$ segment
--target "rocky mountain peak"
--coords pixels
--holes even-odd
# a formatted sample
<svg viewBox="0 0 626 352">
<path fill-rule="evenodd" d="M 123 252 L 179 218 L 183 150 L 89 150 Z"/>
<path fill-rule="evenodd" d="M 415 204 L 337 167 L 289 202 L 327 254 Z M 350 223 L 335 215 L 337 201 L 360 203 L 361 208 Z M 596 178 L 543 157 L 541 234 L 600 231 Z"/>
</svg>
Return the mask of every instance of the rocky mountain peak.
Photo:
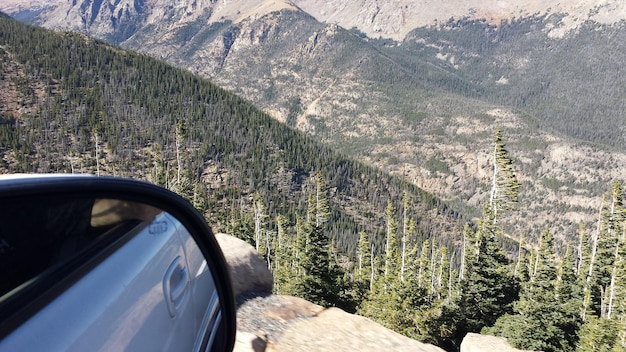
<svg viewBox="0 0 626 352">
<path fill-rule="evenodd" d="M 203 18 L 209 23 L 229 20 L 236 23 L 249 18 L 256 19 L 266 14 L 283 9 L 301 9 L 322 22 L 337 24 L 345 28 L 357 28 L 371 37 L 380 37 L 401 40 L 411 31 L 418 27 L 436 25 L 447 22 L 451 18 L 484 19 L 495 25 L 499 25 L 501 21 L 534 15 L 563 15 L 557 26 L 551 28 L 552 36 L 558 37 L 590 20 L 607 24 L 615 23 L 626 18 L 626 3 L 620 0 L 580 0 L 564 2 L 559 0 L 524 0 L 520 1 L 506 0 L 447 0 L 443 1 L 423 0 L 418 1 L 406 0 L 360 0 L 356 1 L 334 0 L 183 0 L 174 2 L 163 0 L 4 0 L 0 6 L 0 10 L 13 14 L 23 11 L 37 12 L 52 8 L 39 21 L 44 27 L 94 32 L 109 33 L 125 19 L 132 19 L 136 27 L 146 24 L 158 25 L 164 22 L 173 25 L 187 23 Z"/>
<path fill-rule="evenodd" d="M 27 4 L 21 0 L 11 0 L 0 7 L 9 13 L 27 9 L 43 11 L 36 22 L 48 28 L 86 32 L 94 36 L 118 43 L 122 43 L 132 37 L 139 30 L 145 27 L 157 28 L 162 31 L 169 31 L 199 21 L 206 25 L 216 22 L 230 21 L 236 23 L 240 22 L 246 19 L 254 19 L 272 12 L 287 8 L 296 9 L 288 0 L 184 0 L 173 2 L 166 0 L 76 0 L 72 1 L 52 0 L 31 0 Z"/>
<path fill-rule="evenodd" d="M 356 1 L 334 0 L 292 0 L 298 7 L 323 22 L 336 23 L 345 28 L 357 28 L 371 37 L 380 37 L 401 40 L 412 30 L 418 27 L 434 25 L 444 23 L 452 17 L 457 19 L 464 18 L 484 19 L 498 26 L 501 20 L 524 17 L 533 15 L 566 14 L 560 25 L 553 29 L 553 36 L 560 36 L 590 19 L 602 23 L 614 23 L 626 18 L 626 3 L 619 0 L 581 0 L 564 2 L 559 0 L 524 0 L 520 1 L 506 0 L 446 0 L 442 1 L 426 0 L 415 1 L 407 0 L 362 0 Z"/>
</svg>

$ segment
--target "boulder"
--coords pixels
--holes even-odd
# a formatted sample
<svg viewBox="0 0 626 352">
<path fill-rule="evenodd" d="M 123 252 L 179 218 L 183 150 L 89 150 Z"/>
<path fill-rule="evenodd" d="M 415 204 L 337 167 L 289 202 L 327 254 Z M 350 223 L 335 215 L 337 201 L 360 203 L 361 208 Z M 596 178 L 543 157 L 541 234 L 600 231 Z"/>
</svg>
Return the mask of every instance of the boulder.
<svg viewBox="0 0 626 352">
<path fill-rule="evenodd" d="M 252 246 L 244 241 L 229 235 L 218 233 L 215 236 L 224 254 L 230 273 L 234 296 L 237 297 L 242 293 L 248 291 L 253 291 L 265 293 L 271 293 L 273 285 L 273 277 L 265 262 L 258 254 Z"/>
<path fill-rule="evenodd" d="M 512 347 L 511 347 L 505 338 L 487 335 L 483 335 L 474 333 L 468 333 L 463 340 L 460 347 L 460 352 L 490 352 L 494 351 L 505 352 L 526 352 Z"/>
</svg>

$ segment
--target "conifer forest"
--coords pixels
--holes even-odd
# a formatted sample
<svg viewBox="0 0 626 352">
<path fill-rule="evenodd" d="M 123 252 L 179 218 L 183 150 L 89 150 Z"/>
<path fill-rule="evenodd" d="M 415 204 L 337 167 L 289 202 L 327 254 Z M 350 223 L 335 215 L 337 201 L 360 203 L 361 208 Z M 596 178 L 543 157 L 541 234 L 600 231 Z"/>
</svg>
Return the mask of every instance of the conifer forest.
<svg viewBox="0 0 626 352">
<path fill-rule="evenodd" d="M 354 160 L 316 142 L 304 134 L 274 120 L 248 102 L 196 76 L 145 55 L 113 47 L 83 35 L 66 32 L 56 33 L 28 26 L 0 14 L 0 173 L 85 173 L 145 179 L 181 194 L 203 213 L 214 231 L 235 235 L 254 246 L 275 276 L 274 293 L 297 296 L 326 307 L 335 306 L 371 319 L 406 336 L 453 350 L 469 331 L 506 337 L 516 348 L 547 351 L 626 351 L 626 209 L 623 179 L 608 184 L 593 227 L 580 223 L 576 239 L 564 246 L 556 246 L 554 233 L 543 231 L 539 238 L 508 233 L 502 221 L 520 210 L 520 182 L 516 176 L 515 156 L 507 151 L 506 130 L 494 127 L 490 149 L 489 192 L 480 217 L 474 219 L 406 181 Z"/>
</svg>

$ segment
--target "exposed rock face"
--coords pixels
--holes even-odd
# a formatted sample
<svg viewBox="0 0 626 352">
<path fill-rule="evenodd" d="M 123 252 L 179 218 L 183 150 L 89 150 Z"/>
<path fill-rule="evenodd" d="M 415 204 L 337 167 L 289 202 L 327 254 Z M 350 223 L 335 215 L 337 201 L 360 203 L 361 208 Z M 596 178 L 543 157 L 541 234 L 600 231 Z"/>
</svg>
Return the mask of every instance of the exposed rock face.
<svg viewBox="0 0 626 352">
<path fill-rule="evenodd" d="M 555 35 L 559 36 L 589 19 L 603 23 L 614 23 L 626 17 L 626 3 L 620 0 L 580 0 L 572 1 L 550 0 L 449 0 L 437 2 L 430 0 L 358 0 L 354 1 L 336 0 L 194 0 L 180 0 L 173 3 L 168 0 L 120 0 L 116 1 L 90 0 L 75 1 L 57 0 L 3 0 L 0 9 L 9 13 L 15 13 L 25 10 L 35 11 L 48 7 L 57 9 L 48 14 L 43 22 L 46 27 L 62 28 L 83 31 L 87 30 L 91 33 L 110 34 L 122 20 L 130 20 L 137 28 L 147 24 L 154 24 L 165 18 L 172 23 L 191 22 L 204 15 L 211 14 L 209 22 L 225 20 L 240 21 L 245 18 L 255 18 L 280 9 L 297 6 L 323 22 L 336 23 L 346 28 L 355 27 L 373 37 L 381 37 L 402 40 L 409 32 L 417 27 L 443 23 L 452 17 L 484 18 L 497 25 L 504 19 L 535 14 L 560 13 L 567 14 L 561 26 L 555 29 Z"/>
<path fill-rule="evenodd" d="M 0 9 L 14 13 L 30 9 L 37 9 L 47 6 L 49 10 L 39 16 L 36 22 L 48 28 L 70 30 L 88 33 L 90 35 L 120 44 L 138 34 L 149 32 L 158 38 L 167 39 L 179 34 L 184 37 L 186 33 L 176 33 L 179 29 L 190 24 L 206 25 L 214 22 L 231 21 L 236 23 L 246 18 L 253 18 L 285 8 L 296 9 L 286 0 L 231 0 L 227 1 L 211 0 L 179 0 L 175 2 L 168 0 L 119 0 L 115 1 L 93 0 L 70 1 L 56 0 L 50 0 L 46 3 L 39 0 L 30 0 L 30 2 L 19 6 L 12 1 L 6 4 L 0 5 Z"/>
<path fill-rule="evenodd" d="M 419 342 L 391 331 L 368 319 L 357 315 L 349 314 L 337 308 L 328 308 L 313 318 L 295 323 L 288 328 L 276 343 L 275 351 L 347 351 L 352 350 L 376 352 L 381 351 L 412 352 L 437 352 L 443 350 L 435 346 Z"/>
<path fill-rule="evenodd" d="M 273 277 L 266 264 L 259 256 L 252 246 L 245 242 L 235 237 L 224 234 L 216 234 L 216 238 L 224 253 L 230 272 L 233 290 L 235 297 L 246 291 L 254 291 L 271 293 L 273 285 Z"/>
<path fill-rule="evenodd" d="M 509 345 L 505 338 L 498 337 L 473 333 L 468 333 L 461 343 L 460 352 L 491 352 L 495 351 L 504 352 L 524 352 L 523 350 L 515 349 Z"/>
<path fill-rule="evenodd" d="M 419 26 L 426 26 L 445 22 L 450 18 L 483 18 L 497 25 L 504 19 L 536 14 L 559 13 L 569 14 L 558 31 L 563 33 L 582 24 L 587 19 L 605 23 L 616 23 L 626 15 L 626 4 L 620 0 L 607 0 L 600 3 L 596 0 L 561 1 L 557 0 L 525 0 L 521 1 L 503 0 L 481 0 L 477 1 L 457 0 L 436 1 L 428 0 L 412 1 L 406 0 L 360 0 L 356 1 L 334 0 L 292 0 L 295 4 L 321 21 L 338 24 L 345 28 L 355 27 L 372 37 L 382 37 L 402 40 L 408 32 Z"/>
<path fill-rule="evenodd" d="M 235 344 L 233 352 L 250 352 L 248 351 L 260 352 L 265 351 L 267 346 L 267 341 L 262 338 L 255 335 L 247 332 L 237 331 Z"/>
<path fill-rule="evenodd" d="M 488 195 L 491 136 L 495 125 L 502 127 L 516 165 L 517 178 L 525 186 L 522 195 L 523 212 L 511 212 L 510 219 L 503 219 L 510 234 L 527 233 L 532 237 L 549 227 L 561 238 L 575 233 L 578 223 L 594 223 L 602 194 L 612 179 L 620 179 L 625 172 L 626 154 L 565 138 L 549 128 L 535 129 L 519 111 L 422 87 L 424 77 L 447 71 L 454 82 L 458 72 L 463 81 L 475 79 L 465 75 L 478 69 L 475 60 L 484 54 L 455 42 L 449 47 L 442 41 L 432 41 L 418 33 L 409 34 L 406 41 L 425 48 L 415 52 L 424 54 L 424 74 L 411 75 L 413 65 L 399 65 L 403 59 L 373 50 L 367 39 L 341 29 L 355 27 L 375 37 L 405 38 L 405 33 L 417 26 L 445 22 L 451 17 L 485 18 L 493 24 L 511 16 L 563 12 L 565 17 L 553 16 L 541 31 L 556 36 L 590 18 L 607 24 L 626 17 L 626 2 L 619 0 L 579 0 L 567 2 L 555 0 L 446 0 L 434 6 L 431 0 L 410 1 L 406 0 L 253 0 L 182 0 L 175 3 L 165 0 L 108 1 L 98 0 L 2 0 L 0 8 L 15 11 L 47 7 L 35 21 L 46 27 L 78 30 L 151 55 L 198 74 L 245 98 L 274 117 L 359 160 L 404 178 L 427 191 L 455 204 L 467 204 L 479 212 Z M 526 51 L 518 52 L 502 46 L 496 56 L 482 58 L 506 74 L 485 78 L 486 87 L 532 87 L 554 79 L 541 103 L 568 98 L 571 103 L 558 103 L 558 108 L 577 105 L 570 111 L 599 111 L 610 104 L 605 101 L 623 81 L 612 69 L 605 70 L 605 79 L 597 72 L 592 85 L 566 83 L 562 92 L 557 87 L 571 73 L 556 74 L 550 79 L 540 76 L 526 80 L 544 67 L 549 67 L 550 57 L 561 57 L 549 47 L 535 57 Z M 621 61 L 602 63 L 605 49 L 587 50 L 600 53 L 583 67 L 622 67 Z M 584 108 L 569 87 L 589 93 Z M 346 209 L 354 208 L 354 199 L 341 204 Z M 539 119 L 550 120 L 553 114 L 550 109 Z M 611 130 L 618 131 L 623 128 L 621 123 Z M 311 15 L 328 24 L 318 23 Z"/>
<path fill-rule="evenodd" d="M 287 296 L 266 296 L 251 299 L 243 303 L 238 310 L 238 328 L 240 332 L 248 332 L 267 338 L 267 351 L 287 352 L 296 351 L 348 351 L 352 350 L 377 352 L 382 351 L 392 351 L 443 352 L 440 348 L 413 340 L 391 331 L 368 319 L 360 316 L 347 313 L 337 308 L 331 308 L 327 309 L 298 298 Z"/>
</svg>

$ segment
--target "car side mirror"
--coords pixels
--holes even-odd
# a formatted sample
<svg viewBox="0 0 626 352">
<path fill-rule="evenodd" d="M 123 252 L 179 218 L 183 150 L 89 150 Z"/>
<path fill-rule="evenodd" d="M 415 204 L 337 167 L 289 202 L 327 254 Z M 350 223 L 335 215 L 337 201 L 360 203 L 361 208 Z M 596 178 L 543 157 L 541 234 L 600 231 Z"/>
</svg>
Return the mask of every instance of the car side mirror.
<svg viewBox="0 0 626 352">
<path fill-rule="evenodd" d="M 204 218 L 191 204 L 172 192 L 144 182 L 119 178 L 65 175 L 16 175 L 0 176 L 0 351 L 29 350 L 156 350 L 231 351 L 234 345 L 236 326 L 235 304 L 226 262 L 220 248 Z"/>
</svg>

